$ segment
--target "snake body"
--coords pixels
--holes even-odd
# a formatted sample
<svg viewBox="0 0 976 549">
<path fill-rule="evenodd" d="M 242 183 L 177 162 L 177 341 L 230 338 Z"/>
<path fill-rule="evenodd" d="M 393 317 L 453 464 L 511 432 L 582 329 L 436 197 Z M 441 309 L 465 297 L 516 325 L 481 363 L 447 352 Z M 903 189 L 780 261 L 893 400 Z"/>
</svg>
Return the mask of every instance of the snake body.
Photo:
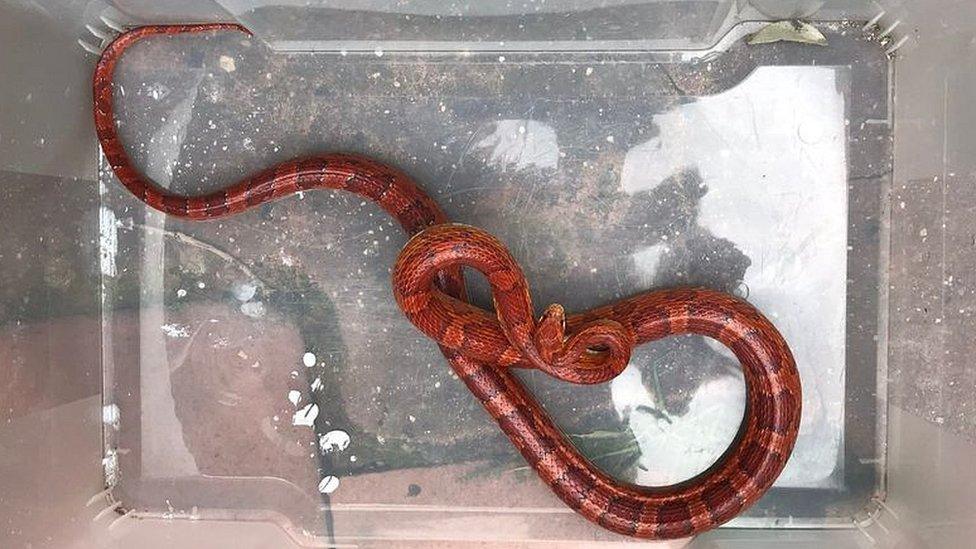
<svg viewBox="0 0 976 549">
<path fill-rule="evenodd" d="M 438 205 L 403 172 L 364 157 L 347 154 L 328 154 L 286 161 L 215 193 L 190 197 L 170 193 L 137 172 L 117 135 L 113 106 L 113 72 L 118 59 L 130 45 L 148 36 L 224 30 L 248 31 L 236 24 L 142 26 L 121 34 L 106 48 L 96 66 L 93 83 L 95 126 L 102 150 L 120 182 L 143 203 L 172 216 L 205 220 L 231 215 L 300 191 L 322 188 L 347 190 L 377 203 L 413 235 L 398 257 L 393 274 L 393 292 L 399 306 L 415 326 L 438 343 L 450 365 L 552 491 L 582 516 L 614 532 L 643 538 L 664 539 L 694 535 L 725 523 L 759 499 L 779 475 L 793 448 L 799 427 L 801 394 L 800 381 L 790 349 L 775 327 L 756 309 L 738 298 L 708 289 L 686 288 L 649 292 L 569 317 L 559 305 L 550 305 L 536 321 L 525 275 L 500 240 L 476 228 L 450 223 Z M 711 469 L 677 486 L 643 487 L 614 480 L 585 459 L 562 434 L 514 374 L 512 368 L 536 368 L 572 383 L 599 383 L 613 378 L 627 365 L 633 346 L 671 335 L 692 333 L 711 337 L 730 347 L 742 365 L 746 387 L 746 413 L 735 441 Z M 496 309 L 490 313 L 466 302 L 461 267 L 475 268 L 487 276 Z"/>
</svg>

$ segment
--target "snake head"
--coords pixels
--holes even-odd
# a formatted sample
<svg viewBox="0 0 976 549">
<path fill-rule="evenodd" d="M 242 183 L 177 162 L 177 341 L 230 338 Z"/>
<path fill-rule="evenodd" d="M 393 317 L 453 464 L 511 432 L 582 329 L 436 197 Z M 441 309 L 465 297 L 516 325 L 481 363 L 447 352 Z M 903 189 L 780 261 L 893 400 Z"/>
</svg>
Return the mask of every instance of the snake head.
<svg viewBox="0 0 976 549">
<path fill-rule="evenodd" d="M 545 309 L 536 326 L 533 336 L 533 341 L 540 356 L 546 363 L 551 363 L 555 355 L 562 351 L 565 340 L 565 331 L 566 325 L 564 308 L 558 304 L 551 304 Z"/>
<path fill-rule="evenodd" d="M 549 366 L 544 370 L 560 379 L 574 383 L 593 384 L 608 381 L 620 373 L 628 364 L 635 339 L 631 332 L 618 322 L 604 319 L 590 322 L 580 327 L 571 334 L 566 334 L 566 315 L 563 307 L 556 303 L 547 307 L 540 318 L 532 335 L 532 339 L 539 356 Z"/>
<path fill-rule="evenodd" d="M 565 340 L 560 351 L 553 356 L 552 364 L 556 377 L 573 383 L 584 384 L 595 384 L 609 381 L 621 373 L 628 365 L 635 342 L 633 333 L 620 323 L 610 319 L 603 319 L 590 322 L 582 326 Z"/>
<path fill-rule="evenodd" d="M 630 362 L 630 354 L 634 348 L 634 334 L 620 323 L 614 320 L 602 319 L 585 324 L 569 336 L 563 346 L 563 352 L 554 357 L 553 364 L 557 370 L 565 370 L 574 377 L 567 381 L 587 384 L 602 383 L 618 376 Z"/>
</svg>

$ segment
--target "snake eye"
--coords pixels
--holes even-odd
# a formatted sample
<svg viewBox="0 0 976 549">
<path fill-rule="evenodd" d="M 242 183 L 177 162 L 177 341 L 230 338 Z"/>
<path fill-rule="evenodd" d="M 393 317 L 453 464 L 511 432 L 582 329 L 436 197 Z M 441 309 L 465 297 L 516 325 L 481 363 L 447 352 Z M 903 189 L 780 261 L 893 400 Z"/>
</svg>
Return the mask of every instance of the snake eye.
<svg viewBox="0 0 976 549">
<path fill-rule="evenodd" d="M 586 348 L 587 353 L 592 354 L 600 354 L 605 353 L 609 351 L 609 347 L 605 345 L 593 345 L 595 346 L 590 346 Z"/>
</svg>

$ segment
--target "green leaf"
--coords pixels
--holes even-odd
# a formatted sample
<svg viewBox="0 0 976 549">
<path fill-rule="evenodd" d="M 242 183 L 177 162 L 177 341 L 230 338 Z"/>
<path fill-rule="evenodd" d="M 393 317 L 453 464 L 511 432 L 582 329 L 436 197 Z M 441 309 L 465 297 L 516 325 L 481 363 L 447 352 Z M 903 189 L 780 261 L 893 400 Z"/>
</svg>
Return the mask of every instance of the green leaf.
<svg viewBox="0 0 976 549">
<path fill-rule="evenodd" d="M 769 24 L 748 38 L 747 43 L 751 45 L 766 44 L 785 41 L 823 46 L 827 46 L 827 39 L 820 31 L 810 24 L 799 20 L 785 20 Z"/>
<path fill-rule="evenodd" d="M 609 475 L 619 478 L 626 478 L 630 476 L 640 457 L 641 453 L 634 434 L 628 427 L 621 431 L 596 431 L 580 434 L 567 434 L 570 441 L 592 462 Z"/>
</svg>

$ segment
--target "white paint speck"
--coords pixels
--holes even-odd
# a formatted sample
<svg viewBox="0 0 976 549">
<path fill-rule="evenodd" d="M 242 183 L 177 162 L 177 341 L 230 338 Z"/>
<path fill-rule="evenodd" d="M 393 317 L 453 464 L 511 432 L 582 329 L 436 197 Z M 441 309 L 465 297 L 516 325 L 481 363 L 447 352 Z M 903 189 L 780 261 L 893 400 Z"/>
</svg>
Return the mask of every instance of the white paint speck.
<svg viewBox="0 0 976 549">
<path fill-rule="evenodd" d="M 204 282 L 201 281 L 197 283 L 197 287 L 200 289 L 205 289 L 206 285 Z"/>
<path fill-rule="evenodd" d="M 264 316 L 266 312 L 264 305 L 260 300 L 255 302 L 248 302 L 241 304 L 240 309 L 243 314 L 252 318 L 260 318 Z"/>
<path fill-rule="evenodd" d="M 350 462 L 356 462 L 357 460 L 357 456 L 351 454 L 349 458 Z"/>
<path fill-rule="evenodd" d="M 154 100 L 159 100 L 164 98 L 168 96 L 171 90 L 166 86 L 159 83 L 155 83 L 150 85 L 148 89 L 148 95 Z"/>
<path fill-rule="evenodd" d="M 608 135 L 605 140 L 609 143 L 614 143 L 615 139 L 616 138 L 612 135 Z"/>
<path fill-rule="evenodd" d="M 119 407 L 114 403 L 103 406 L 103 424 L 110 426 L 115 430 L 118 431 L 120 427 L 120 419 L 121 413 Z"/>
<path fill-rule="evenodd" d="M 235 59 L 229 56 L 223 55 L 219 57 L 219 65 L 221 69 L 228 73 L 236 71 L 236 66 Z"/>
<path fill-rule="evenodd" d="M 182 298 L 186 296 L 188 292 L 184 289 L 180 288 L 176 292 L 177 297 Z"/>
<path fill-rule="evenodd" d="M 235 298 L 242 302 L 246 302 L 250 300 L 255 296 L 257 289 L 257 285 L 249 282 L 235 284 L 232 289 L 232 292 Z"/>
<path fill-rule="evenodd" d="M 323 383 L 320 377 L 316 377 L 316 379 L 311 383 L 310 387 L 312 391 L 318 390 L 322 389 L 323 385 Z"/>
<path fill-rule="evenodd" d="M 382 48 L 377 48 L 374 50 L 374 54 L 378 57 L 382 57 L 384 54 L 384 52 Z"/>
<path fill-rule="evenodd" d="M 288 394 L 288 399 L 293 405 L 297 407 L 302 397 L 301 392 L 297 390 L 290 390 Z"/>
<path fill-rule="evenodd" d="M 345 450 L 349 445 L 351 441 L 350 437 L 347 432 L 340 430 L 332 430 L 319 437 L 319 442 L 320 450 L 324 453 L 340 452 Z"/>
<path fill-rule="evenodd" d="M 412 415 L 408 415 L 408 418 L 411 423 L 413 423 L 416 421 L 416 417 Z"/>
<path fill-rule="evenodd" d="M 330 494 L 336 490 L 339 486 L 340 480 L 335 476 L 330 475 L 323 478 L 318 485 L 319 492 L 325 494 Z"/>
<path fill-rule="evenodd" d="M 318 405 L 311 403 L 294 413 L 292 423 L 295 426 L 305 426 L 312 427 L 319 412 Z"/>
<path fill-rule="evenodd" d="M 585 70 L 585 75 L 588 76 L 592 75 L 592 74 L 594 70 L 592 67 L 587 67 Z"/>
<path fill-rule="evenodd" d="M 311 352 L 305 352 L 302 357 L 302 362 L 304 366 L 308 367 L 312 367 L 317 363 L 317 358 L 315 354 Z"/>
<path fill-rule="evenodd" d="M 190 336 L 189 327 L 187 326 L 175 323 L 162 325 L 161 328 L 165 335 L 171 338 L 186 338 Z"/>
<path fill-rule="evenodd" d="M 99 238 L 100 268 L 103 275 L 109 277 L 113 277 L 117 275 L 116 262 L 116 256 L 118 244 L 117 232 L 118 226 L 118 221 L 113 211 L 103 205 L 99 210 Z"/>
<path fill-rule="evenodd" d="M 118 455 L 116 450 L 112 449 L 107 451 L 105 456 L 102 461 L 104 475 L 106 486 L 113 487 L 117 485 L 119 478 L 119 474 Z"/>
</svg>

